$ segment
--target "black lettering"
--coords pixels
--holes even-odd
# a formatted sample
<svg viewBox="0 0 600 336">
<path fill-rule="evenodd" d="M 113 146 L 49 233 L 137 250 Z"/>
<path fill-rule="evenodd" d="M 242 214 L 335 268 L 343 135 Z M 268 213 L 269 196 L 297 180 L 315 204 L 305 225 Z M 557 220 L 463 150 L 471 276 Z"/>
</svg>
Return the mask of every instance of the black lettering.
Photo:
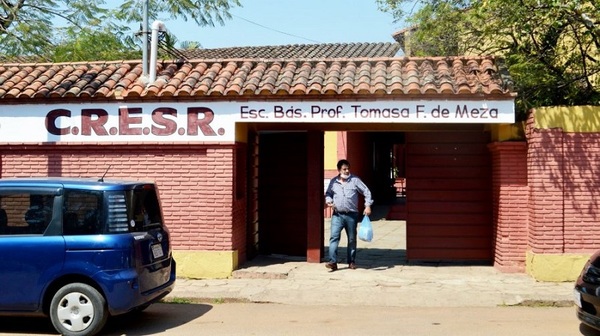
<svg viewBox="0 0 600 336">
<path fill-rule="evenodd" d="M 286 109 L 282 106 L 276 105 L 274 107 L 274 117 L 277 118 L 286 118 L 291 119 L 298 118 L 302 118 L 303 114 L 302 115 L 302 111 L 300 108 L 296 108 L 296 109 L 292 106 Z"/>
<path fill-rule="evenodd" d="M 263 109 L 258 109 L 260 110 L 253 109 L 249 109 L 249 107 L 247 106 L 241 106 L 240 109 L 240 118 L 243 119 L 267 118 L 267 116 L 262 114 L 266 111 Z"/>
<path fill-rule="evenodd" d="M 455 117 L 456 118 L 463 118 L 468 117 L 468 112 L 466 104 L 465 106 L 464 104 L 461 111 L 461 106 L 459 105 L 456 110 Z"/>
<path fill-rule="evenodd" d="M 284 110 L 282 106 L 276 105 L 274 107 L 274 113 L 273 113 L 275 118 L 284 118 L 285 116 Z"/>
<path fill-rule="evenodd" d="M 419 118 L 421 117 L 420 114 L 424 114 L 425 113 L 424 108 L 426 106 L 422 105 L 417 105 L 416 108 L 416 117 Z M 427 116 L 423 116 L 424 118 Z"/>
<path fill-rule="evenodd" d="M 47 130 L 50 134 L 57 135 L 65 135 L 70 134 L 70 127 L 60 128 L 56 126 L 56 120 L 60 117 L 66 117 L 71 118 L 71 111 L 64 109 L 56 109 L 51 111 L 46 115 L 45 122 L 45 126 Z"/>
<path fill-rule="evenodd" d="M 441 108 L 440 104 L 439 106 L 438 104 L 437 108 L 434 108 L 431 113 L 432 117 L 437 118 L 448 118 L 449 116 L 450 111 L 449 110 L 445 108 Z"/>
</svg>

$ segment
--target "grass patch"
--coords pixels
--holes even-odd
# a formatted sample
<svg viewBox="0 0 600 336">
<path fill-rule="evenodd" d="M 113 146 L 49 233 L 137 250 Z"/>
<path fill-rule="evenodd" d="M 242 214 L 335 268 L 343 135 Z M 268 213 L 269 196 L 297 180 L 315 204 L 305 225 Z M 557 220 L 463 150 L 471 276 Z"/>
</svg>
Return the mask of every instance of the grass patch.
<svg viewBox="0 0 600 336">
<path fill-rule="evenodd" d="M 165 303 L 176 304 L 188 304 L 192 303 L 190 299 L 184 298 L 175 297 L 168 300 L 163 300 L 161 301 Z"/>
<path fill-rule="evenodd" d="M 550 300 L 524 300 L 524 301 L 518 304 L 512 305 L 510 306 L 532 307 L 572 307 L 574 304 L 574 302 L 569 300 L 560 300 L 556 301 Z"/>
<path fill-rule="evenodd" d="M 230 298 L 183 298 L 176 297 L 172 298 L 167 298 L 160 301 L 164 303 L 175 304 L 214 304 L 239 303 L 248 303 L 252 301 L 246 299 Z"/>
</svg>

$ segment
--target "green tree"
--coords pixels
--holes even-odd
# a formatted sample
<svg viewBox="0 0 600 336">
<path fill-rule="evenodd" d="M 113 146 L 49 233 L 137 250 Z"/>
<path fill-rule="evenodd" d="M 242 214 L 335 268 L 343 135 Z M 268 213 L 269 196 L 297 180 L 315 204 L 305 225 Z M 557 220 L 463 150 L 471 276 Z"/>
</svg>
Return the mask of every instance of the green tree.
<svg viewBox="0 0 600 336">
<path fill-rule="evenodd" d="M 47 59 L 66 60 L 84 60 L 92 57 L 105 60 L 128 57 L 134 48 L 140 49 L 139 41 L 129 27 L 133 23 L 140 26 L 143 20 L 142 11 L 145 0 L 133 0 L 123 1 L 118 8 L 110 8 L 104 0 L 16 0 L 10 1 L 0 0 L 0 54 L 5 57 L 16 56 L 42 56 Z M 197 1 L 179 0 L 148 0 L 149 23 L 159 19 L 165 20 L 179 18 L 192 21 L 201 26 L 213 25 L 217 23 L 223 24 L 225 20 L 231 18 L 229 11 L 232 7 L 241 6 L 239 0 L 201 0 Z M 116 48 L 111 52 L 98 53 L 102 47 Z"/>
<path fill-rule="evenodd" d="M 199 42 L 195 41 L 182 41 L 180 44 L 180 48 L 186 50 L 193 50 L 202 48 L 202 46 Z"/>
<path fill-rule="evenodd" d="M 112 32 L 108 31 L 97 31 L 86 28 L 78 30 L 77 35 L 72 35 L 64 39 L 62 43 L 52 48 L 51 55 L 45 55 L 53 62 L 74 62 L 95 60 L 142 59 L 142 52 L 140 47 L 127 42 L 120 38 Z"/>
<path fill-rule="evenodd" d="M 504 58 L 519 95 L 516 100 L 517 114 L 521 120 L 532 107 L 556 105 L 595 105 L 600 103 L 599 79 L 600 63 L 600 3 L 596 0 L 421 0 L 415 8 L 413 0 L 376 0 L 381 10 L 393 13 L 396 19 L 405 21 L 417 28 L 410 40 L 410 48 L 418 55 L 496 55 Z"/>
</svg>

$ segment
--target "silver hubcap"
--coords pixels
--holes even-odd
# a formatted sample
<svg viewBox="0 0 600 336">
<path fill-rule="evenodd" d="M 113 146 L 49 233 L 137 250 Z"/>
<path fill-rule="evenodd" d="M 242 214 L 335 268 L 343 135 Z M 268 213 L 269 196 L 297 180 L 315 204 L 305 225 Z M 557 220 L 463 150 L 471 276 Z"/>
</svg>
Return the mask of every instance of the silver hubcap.
<svg viewBox="0 0 600 336">
<path fill-rule="evenodd" d="M 74 292 L 64 296 L 61 300 L 57 310 L 57 315 L 60 322 L 66 329 L 73 331 L 81 331 L 86 329 L 94 319 L 94 308 L 90 299 L 85 294 Z"/>
</svg>

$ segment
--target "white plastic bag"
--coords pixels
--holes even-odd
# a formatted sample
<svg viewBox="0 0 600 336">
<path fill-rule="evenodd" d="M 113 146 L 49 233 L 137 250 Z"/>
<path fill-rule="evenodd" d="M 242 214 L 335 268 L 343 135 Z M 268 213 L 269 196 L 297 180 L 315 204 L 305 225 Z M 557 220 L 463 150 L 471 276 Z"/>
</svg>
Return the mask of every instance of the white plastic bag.
<svg viewBox="0 0 600 336">
<path fill-rule="evenodd" d="M 372 241 L 373 235 L 373 230 L 371 222 L 369 216 L 364 216 L 359 226 L 358 233 L 358 238 L 363 241 L 370 242 Z"/>
</svg>

